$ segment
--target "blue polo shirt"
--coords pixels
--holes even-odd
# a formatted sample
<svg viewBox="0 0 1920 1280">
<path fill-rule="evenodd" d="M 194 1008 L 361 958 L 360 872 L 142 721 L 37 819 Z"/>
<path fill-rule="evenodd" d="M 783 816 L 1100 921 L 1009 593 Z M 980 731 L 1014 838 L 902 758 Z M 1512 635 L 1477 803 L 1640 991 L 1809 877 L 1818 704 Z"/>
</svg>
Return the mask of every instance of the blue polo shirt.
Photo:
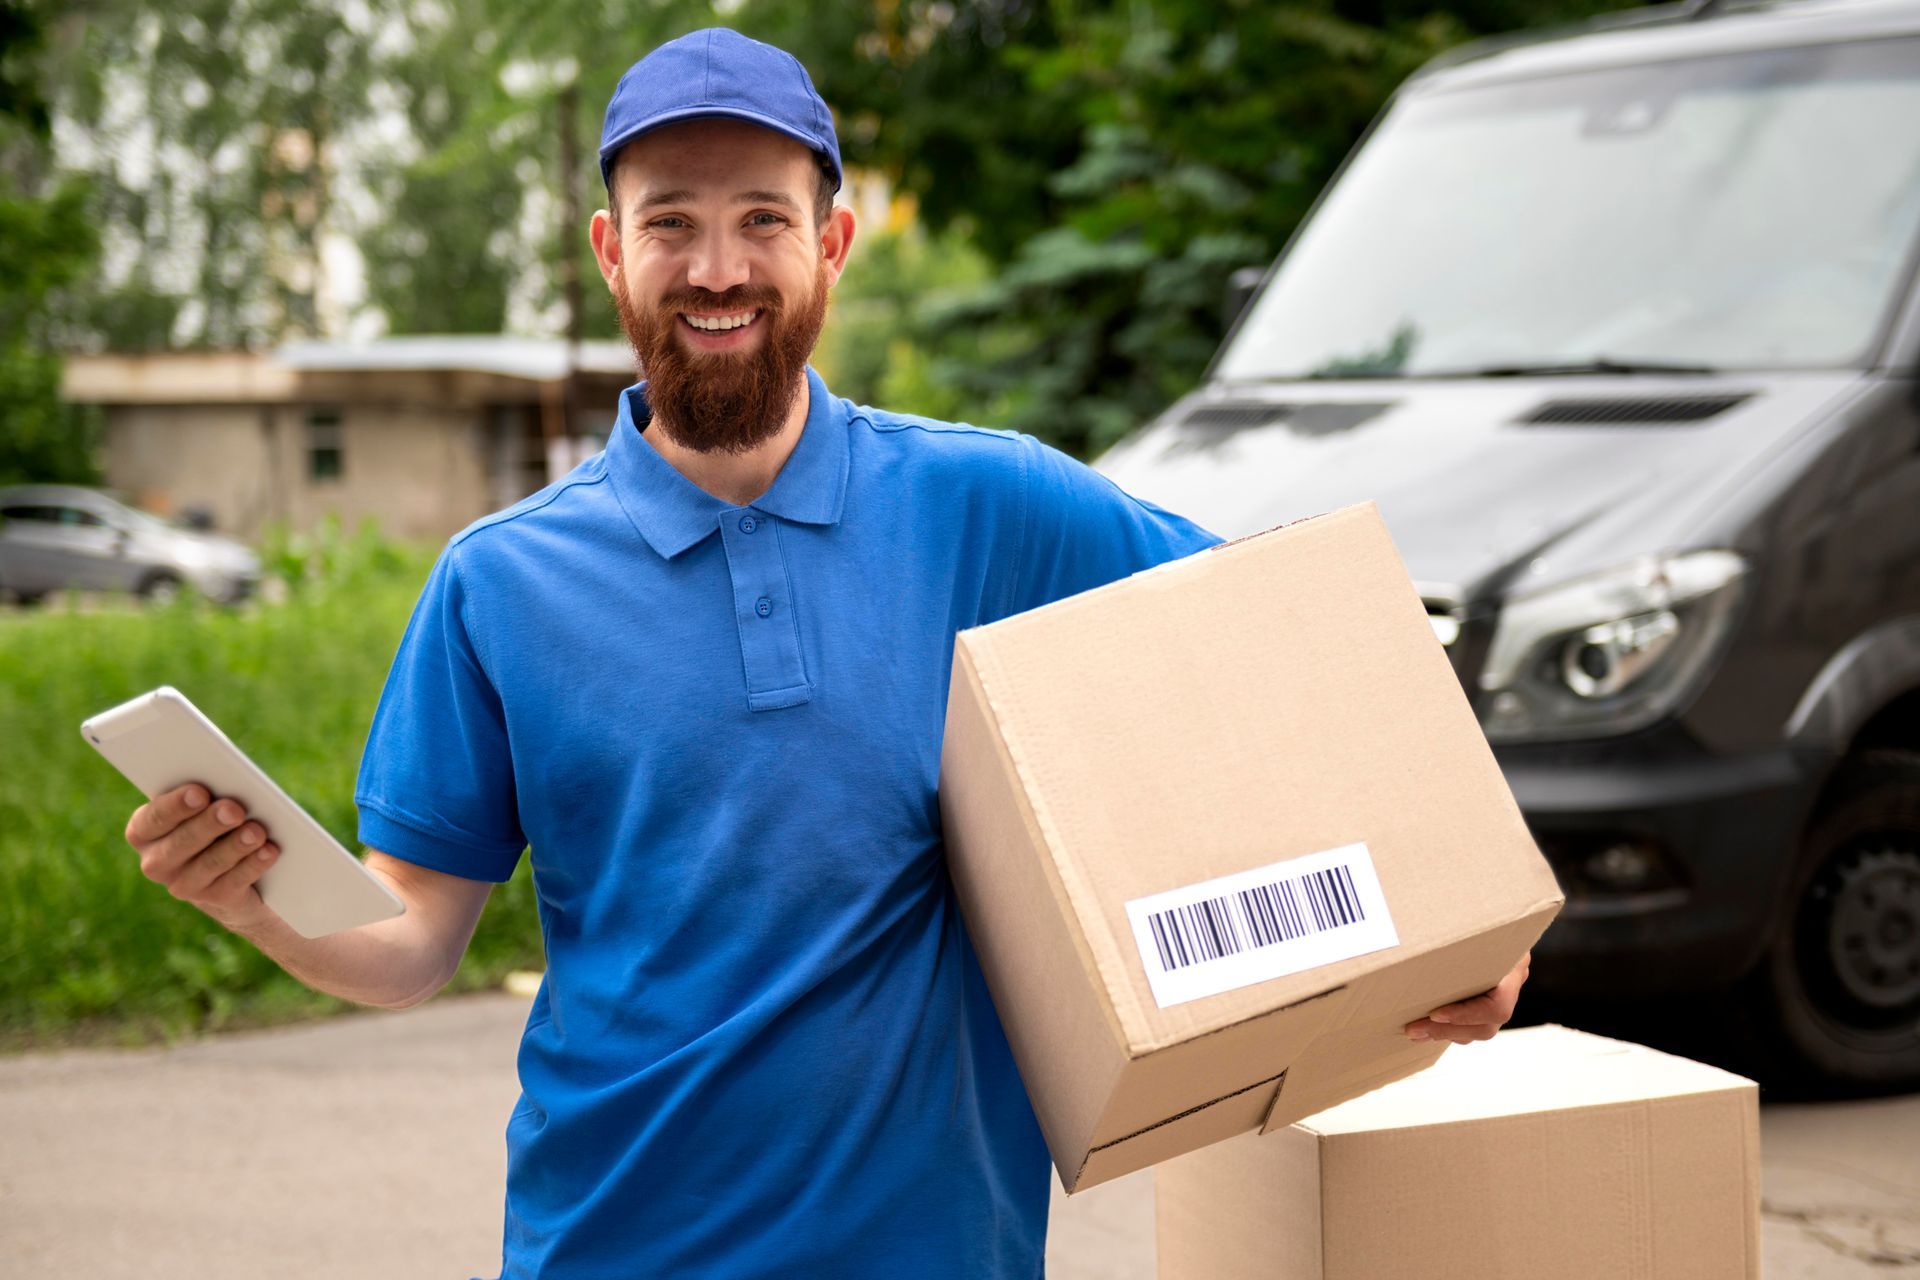
<svg viewBox="0 0 1920 1280">
<path fill-rule="evenodd" d="M 647 442 L 644 384 L 625 391 L 607 448 L 549 487 L 457 534 L 440 555 L 407 628 L 373 720 L 356 787 L 362 843 L 423 866 L 475 880 L 505 881 L 529 844 L 548 963 L 518 1055 L 522 1097 L 508 1119 L 505 1277 L 767 1276 L 1012 1277 L 1041 1275 L 1050 1178 L 1048 1157 L 945 874 L 936 787 L 954 633 L 1178 557 L 1216 540 L 1030 437 L 883 413 L 833 397 L 810 369 L 808 417 L 797 446 L 766 495 L 746 507 L 721 502 L 682 477 Z"/>
</svg>

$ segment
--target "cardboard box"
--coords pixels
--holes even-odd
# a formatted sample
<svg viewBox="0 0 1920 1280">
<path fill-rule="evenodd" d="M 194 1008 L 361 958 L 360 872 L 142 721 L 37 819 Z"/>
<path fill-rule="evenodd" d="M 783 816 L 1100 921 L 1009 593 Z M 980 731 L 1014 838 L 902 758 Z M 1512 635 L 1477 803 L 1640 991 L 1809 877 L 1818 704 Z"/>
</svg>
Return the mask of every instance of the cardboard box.
<svg viewBox="0 0 1920 1280">
<path fill-rule="evenodd" d="M 1162 1280 L 1360 1280 L 1416 1275 L 1428 1280 L 1748 1280 L 1760 1276 L 1757 1087 L 1737 1075 L 1642 1047 L 1553 1026 L 1504 1032 L 1490 1042 L 1456 1047 L 1433 1069 L 1317 1115 L 1273 1136 L 1251 1135 L 1169 1162 L 1155 1171 L 1159 1273 Z"/>
<path fill-rule="evenodd" d="M 1375 509 L 1367 504 L 1242 540 L 958 636 L 940 782 L 949 866 L 975 946 L 1065 1190 L 1076 1191 L 1248 1130 L 1276 1128 L 1431 1064 L 1442 1047 L 1408 1042 L 1400 1028 L 1437 1006 L 1491 988 L 1538 938 L 1562 902 Z"/>
</svg>

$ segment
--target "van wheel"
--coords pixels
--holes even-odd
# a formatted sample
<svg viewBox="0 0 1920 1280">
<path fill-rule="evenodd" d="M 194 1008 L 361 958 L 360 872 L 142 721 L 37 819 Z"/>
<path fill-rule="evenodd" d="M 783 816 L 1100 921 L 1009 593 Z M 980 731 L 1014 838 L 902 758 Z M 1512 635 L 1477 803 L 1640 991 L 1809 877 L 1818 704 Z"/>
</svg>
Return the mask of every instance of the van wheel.
<svg viewBox="0 0 1920 1280">
<path fill-rule="evenodd" d="M 1920 1086 L 1920 753 L 1877 751 L 1859 755 L 1842 764 L 1808 833 L 1800 873 L 1791 898 L 1793 915 L 1763 963 L 1761 974 L 1782 1045 L 1801 1068 L 1797 1074 L 1833 1085 L 1874 1090 Z"/>
<path fill-rule="evenodd" d="M 149 577 L 142 582 L 137 592 L 148 605 L 163 607 L 170 605 L 179 598 L 182 588 L 181 580 L 172 574 L 160 573 Z"/>
</svg>

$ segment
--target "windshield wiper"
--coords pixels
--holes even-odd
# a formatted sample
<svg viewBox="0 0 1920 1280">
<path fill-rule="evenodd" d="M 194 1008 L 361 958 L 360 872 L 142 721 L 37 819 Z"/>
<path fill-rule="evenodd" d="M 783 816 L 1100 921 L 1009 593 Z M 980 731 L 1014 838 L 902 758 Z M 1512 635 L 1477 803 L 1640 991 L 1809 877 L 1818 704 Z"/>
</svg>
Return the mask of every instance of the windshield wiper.
<svg viewBox="0 0 1920 1280">
<path fill-rule="evenodd" d="M 1515 377 L 1648 374 L 1709 375 L 1722 372 L 1713 366 L 1597 357 L 1586 361 L 1529 364 L 1494 365 L 1475 368 L 1415 373 L 1406 376 L 1417 378 L 1492 378 Z"/>
</svg>

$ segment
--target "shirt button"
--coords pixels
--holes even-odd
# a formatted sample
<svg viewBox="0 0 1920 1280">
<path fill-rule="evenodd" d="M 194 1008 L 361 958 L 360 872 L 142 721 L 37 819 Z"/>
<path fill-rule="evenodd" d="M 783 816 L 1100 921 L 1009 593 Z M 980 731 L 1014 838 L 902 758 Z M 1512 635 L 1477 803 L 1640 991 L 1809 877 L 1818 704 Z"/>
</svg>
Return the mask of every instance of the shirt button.
<svg viewBox="0 0 1920 1280">
<path fill-rule="evenodd" d="M 757 529 L 758 525 L 757 521 L 750 515 L 743 515 L 740 520 L 738 527 L 744 534 L 752 534 Z"/>
<path fill-rule="evenodd" d="M 763 618 L 767 617 L 771 614 L 773 607 L 772 601 L 768 598 L 762 597 L 755 603 L 755 610 L 758 615 Z"/>
</svg>

